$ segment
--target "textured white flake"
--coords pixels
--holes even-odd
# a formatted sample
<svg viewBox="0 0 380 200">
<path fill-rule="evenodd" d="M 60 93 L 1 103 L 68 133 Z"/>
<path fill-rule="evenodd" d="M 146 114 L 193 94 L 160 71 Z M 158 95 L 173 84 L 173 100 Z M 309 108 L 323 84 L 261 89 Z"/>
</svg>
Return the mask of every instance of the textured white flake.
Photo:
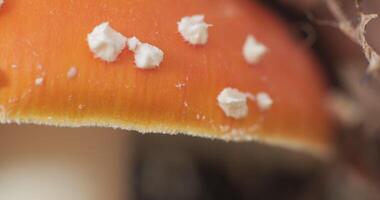
<svg viewBox="0 0 380 200">
<path fill-rule="evenodd" d="M 248 115 L 247 94 L 243 93 L 236 89 L 230 88 L 226 88 L 218 95 L 217 99 L 219 106 L 224 112 L 226 116 L 231 117 L 235 119 L 240 119 L 245 117 Z"/>
<path fill-rule="evenodd" d="M 245 43 L 243 47 L 243 55 L 247 63 L 248 62 L 250 64 L 254 64 L 258 63 L 261 59 L 267 52 L 268 50 L 266 46 L 261 43 L 258 42 L 253 35 L 248 35 L 246 39 Z"/>
<path fill-rule="evenodd" d="M 265 111 L 271 108 L 273 104 L 273 102 L 272 98 L 268 94 L 264 92 L 261 92 L 257 94 L 256 97 L 257 104 L 259 108 L 261 111 Z"/>
<path fill-rule="evenodd" d="M 116 60 L 118 56 L 126 46 L 127 38 L 120 33 L 116 31 L 110 26 L 108 22 L 104 22 L 94 28 L 94 30 L 87 36 L 87 40 L 90 50 L 94 53 L 95 57 L 96 57 L 108 62 L 112 62 Z"/>
<path fill-rule="evenodd" d="M 211 25 L 207 24 L 204 20 L 204 15 L 193 15 L 195 16 L 191 16 L 183 17 L 178 23 L 178 30 L 184 39 L 184 40 L 193 45 L 203 45 L 207 43 L 208 39 L 208 29 Z"/>
<path fill-rule="evenodd" d="M 135 62 L 136 66 L 141 69 L 150 69 L 159 67 L 164 58 L 164 52 L 160 49 L 157 47 L 147 43 L 143 43 L 139 41 L 136 37 L 131 37 L 133 38 L 129 38 L 127 43 L 128 45 L 129 50 L 133 51 L 134 52 Z"/>
</svg>

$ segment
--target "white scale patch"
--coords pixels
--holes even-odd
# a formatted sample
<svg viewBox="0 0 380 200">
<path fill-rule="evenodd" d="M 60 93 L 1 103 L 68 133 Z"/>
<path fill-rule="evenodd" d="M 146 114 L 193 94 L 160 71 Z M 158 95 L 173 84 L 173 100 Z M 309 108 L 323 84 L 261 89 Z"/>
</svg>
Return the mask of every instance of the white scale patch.
<svg viewBox="0 0 380 200">
<path fill-rule="evenodd" d="M 159 67 L 164 58 L 164 52 L 160 49 L 157 47 L 147 43 L 143 43 L 139 41 L 136 37 L 131 37 L 133 38 L 129 38 L 127 43 L 128 45 L 129 50 L 133 51 L 134 52 L 135 62 L 136 66 L 141 69 L 150 69 Z"/>
<path fill-rule="evenodd" d="M 240 119 L 244 118 L 248 115 L 247 94 L 243 93 L 236 89 L 230 88 L 226 88 L 218 95 L 217 99 L 219 106 L 224 112 L 226 116 L 231 117 L 235 119 Z"/>
<path fill-rule="evenodd" d="M 119 55 L 126 46 L 127 38 L 120 33 L 116 31 L 110 26 L 108 22 L 104 22 L 94 28 L 92 32 L 88 34 L 87 39 L 88 45 L 91 51 L 96 57 L 108 62 L 112 62 L 116 60 Z"/>
<path fill-rule="evenodd" d="M 253 35 L 248 35 L 246 39 L 245 43 L 243 47 L 243 55 L 247 63 L 252 64 L 257 64 L 267 52 L 268 50 L 268 48 L 264 45 L 263 44 L 258 42 Z"/>
<path fill-rule="evenodd" d="M 183 17 L 178 23 L 178 32 L 183 36 L 184 40 L 193 45 L 204 45 L 207 43 L 208 39 L 208 29 L 211 25 L 206 23 L 204 20 L 204 15 L 193 15 L 195 16 L 191 16 Z"/>
</svg>

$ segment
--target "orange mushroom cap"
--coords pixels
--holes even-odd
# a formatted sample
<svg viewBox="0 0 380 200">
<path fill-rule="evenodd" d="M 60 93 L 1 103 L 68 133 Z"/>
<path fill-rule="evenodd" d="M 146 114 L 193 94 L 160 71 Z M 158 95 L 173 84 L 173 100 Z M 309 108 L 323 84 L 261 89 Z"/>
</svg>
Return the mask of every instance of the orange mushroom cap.
<svg viewBox="0 0 380 200">
<path fill-rule="evenodd" d="M 135 130 L 140 132 L 183 133 L 198 136 L 240 141 L 256 140 L 293 148 L 299 148 L 324 153 L 330 146 L 332 137 L 329 120 L 324 104 L 326 88 L 318 68 L 318 62 L 304 46 L 292 38 L 284 23 L 267 10 L 254 1 L 242 0 L 221 0 L 215 1 L 193 0 L 114 0 L 102 1 L 82 0 L 72 1 L 50 0 L 19 0 L 7 1 L 0 9 L 0 121 L 4 123 L 9 122 L 42 124 L 73 127 L 82 126 L 101 126 Z M 143 41 L 153 44 L 161 48 L 166 56 L 159 68 L 151 70 L 142 70 L 135 67 L 132 53 L 126 50 L 121 53 L 116 62 L 107 63 L 95 58 L 90 51 L 85 38 L 97 24 L 108 20 L 113 28 L 129 37 L 136 36 Z M 249 112 L 247 117 L 239 120 L 227 117 L 217 104 L 216 97 L 227 86 L 251 93 L 266 92 L 275 100 L 272 109 L 261 112 L 254 101 L 248 101 Z M 196 14 L 204 14 L 207 22 L 213 26 L 209 28 L 209 39 L 205 46 L 193 46 L 185 42 L 177 30 L 177 22 L 183 17 Z M 246 36 L 252 34 L 270 50 L 257 64 L 248 64 L 241 53 Z M 70 79 L 66 76 L 72 66 L 76 67 L 77 75 Z M 38 86 L 34 83 L 37 78 L 43 78 L 43 83 Z"/>
</svg>

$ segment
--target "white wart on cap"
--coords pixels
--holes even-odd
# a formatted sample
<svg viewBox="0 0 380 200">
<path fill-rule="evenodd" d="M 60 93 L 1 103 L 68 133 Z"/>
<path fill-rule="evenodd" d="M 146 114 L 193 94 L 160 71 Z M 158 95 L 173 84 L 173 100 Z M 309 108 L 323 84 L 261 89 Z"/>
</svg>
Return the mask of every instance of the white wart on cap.
<svg viewBox="0 0 380 200">
<path fill-rule="evenodd" d="M 36 78 L 34 82 L 36 86 L 41 86 L 44 82 L 44 78 L 43 77 L 40 77 Z"/>
<path fill-rule="evenodd" d="M 120 33 L 116 31 L 110 26 L 108 22 L 104 22 L 94 28 L 92 32 L 87 36 L 87 40 L 89 47 L 91 51 L 96 57 L 108 62 L 112 62 L 116 60 L 119 55 L 126 46 L 127 38 Z"/>
<path fill-rule="evenodd" d="M 67 78 L 70 79 L 74 78 L 77 74 L 78 72 L 77 68 L 74 66 L 70 67 L 70 68 L 67 72 Z"/>
<path fill-rule="evenodd" d="M 128 45 L 129 50 L 133 51 L 134 52 L 135 62 L 136 66 L 141 69 L 150 69 L 154 68 L 159 67 L 164 58 L 164 52 L 160 49 L 159 48 L 147 43 L 143 43 L 139 41 L 136 37 L 131 37 L 133 38 L 129 38 L 127 43 Z"/>
<path fill-rule="evenodd" d="M 248 35 L 246 39 L 245 43 L 243 47 L 243 55 L 247 63 L 252 64 L 256 64 L 261 60 L 263 56 L 267 53 L 268 49 L 265 45 L 257 41 L 253 35 Z"/>
<path fill-rule="evenodd" d="M 269 94 L 268 94 L 264 92 L 259 92 L 261 93 L 257 93 L 256 98 L 257 104 L 259 108 L 261 111 L 265 111 L 271 108 L 273 104 L 273 101 Z"/>
<path fill-rule="evenodd" d="M 236 119 L 240 119 L 244 118 L 248 115 L 247 94 L 239 91 L 239 90 L 231 88 L 226 88 L 218 95 L 217 99 L 219 107 L 223 110 L 226 116 L 229 117 Z"/>
<path fill-rule="evenodd" d="M 179 32 L 182 36 L 184 40 L 193 45 L 203 45 L 207 43 L 208 39 L 208 29 L 211 25 L 207 24 L 204 20 L 204 15 L 195 15 L 193 16 L 187 16 L 182 18 L 178 23 L 178 30 Z"/>
<path fill-rule="evenodd" d="M 4 0 L 0 0 L 0 7 L 4 4 Z"/>
</svg>

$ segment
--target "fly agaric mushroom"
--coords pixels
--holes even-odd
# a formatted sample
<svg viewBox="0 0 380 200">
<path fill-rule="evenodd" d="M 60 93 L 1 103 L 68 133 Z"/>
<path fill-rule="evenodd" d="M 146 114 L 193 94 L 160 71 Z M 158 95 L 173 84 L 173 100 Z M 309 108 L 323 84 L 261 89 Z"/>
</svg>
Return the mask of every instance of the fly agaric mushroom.
<svg viewBox="0 0 380 200">
<path fill-rule="evenodd" d="M 5 123 L 28 123 L 75 127 L 82 126 L 101 126 L 148 132 L 167 133 L 171 134 L 184 133 L 189 135 L 238 141 L 248 141 L 255 140 L 287 147 L 301 149 L 314 152 L 324 152 L 329 149 L 332 138 L 328 116 L 324 106 L 325 86 L 318 68 L 318 62 L 304 46 L 293 39 L 285 24 L 271 13 L 254 1 L 242 0 L 223 0 L 215 1 L 193 0 L 147 0 L 135 1 L 113 0 L 103 2 L 83 0 L 74 1 L 46 0 L 20 0 L 6 2 L 0 9 L 0 111 L 0 122 Z M 165 58 L 158 68 L 147 70 L 135 68 L 133 53 L 125 48 L 114 62 L 106 62 L 95 58 L 87 45 L 86 37 L 97 25 L 107 20 L 113 28 L 127 37 L 135 36 L 145 42 L 159 46 L 165 54 Z M 201 46 L 194 46 L 185 41 L 178 31 L 177 23 L 184 17 L 198 14 L 204 16 L 207 23 L 212 25 L 208 30 L 208 42 Z M 248 111 L 245 117 L 237 119 L 227 116 L 218 105 L 217 96 L 226 88 L 234 88 L 246 94 Z M 246 61 L 242 51 L 246 38 L 251 35 L 268 49 L 256 63 Z M 249 94 L 267 94 L 264 104 L 271 107 L 263 110 L 258 107 L 257 98 L 249 98 Z M 75 66 L 75 72 L 70 72 L 75 78 L 67 78 L 68 71 L 72 71 L 72 66 Z"/>
</svg>

